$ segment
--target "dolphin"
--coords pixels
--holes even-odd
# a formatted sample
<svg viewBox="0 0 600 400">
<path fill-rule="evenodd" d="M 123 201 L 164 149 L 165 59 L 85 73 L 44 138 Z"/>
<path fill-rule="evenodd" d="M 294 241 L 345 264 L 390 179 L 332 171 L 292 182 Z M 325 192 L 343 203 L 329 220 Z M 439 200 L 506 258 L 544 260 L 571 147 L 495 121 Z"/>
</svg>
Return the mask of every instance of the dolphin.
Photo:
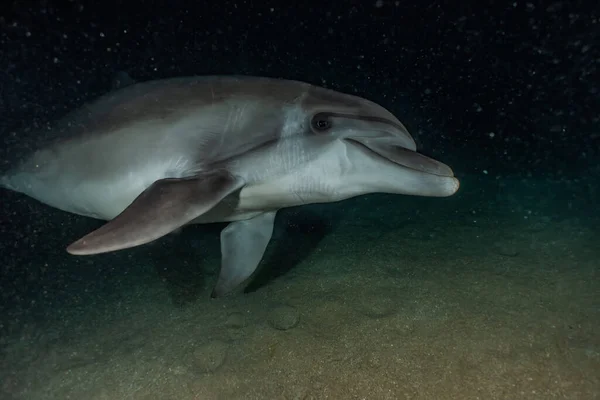
<svg viewBox="0 0 600 400">
<path fill-rule="evenodd" d="M 57 209 L 109 222 L 68 246 L 67 251 L 74 255 L 88 255 L 115 251 L 145 244 L 192 223 L 230 222 L 221 233 L 221 269 L 211 297 L 225 296 L 246 282 L 255 271 L 271 238 L 276 214 L 279 209 L 313 203 L 335 202 L 374 192 L 439 197 L 450 196 L 458 190 L 459 182 L 450 167 L 417 152 L 415 142 L 403 124 L 387 109 L 367 99 L 297 81 L 251 76 L 198 76 L 165 79 L 131 84 L 109 93 L 64 117 L 53 129 L 59 140 L 34 152 L 0 178 L 0 186 L 26 195 Z"/>
</svg>

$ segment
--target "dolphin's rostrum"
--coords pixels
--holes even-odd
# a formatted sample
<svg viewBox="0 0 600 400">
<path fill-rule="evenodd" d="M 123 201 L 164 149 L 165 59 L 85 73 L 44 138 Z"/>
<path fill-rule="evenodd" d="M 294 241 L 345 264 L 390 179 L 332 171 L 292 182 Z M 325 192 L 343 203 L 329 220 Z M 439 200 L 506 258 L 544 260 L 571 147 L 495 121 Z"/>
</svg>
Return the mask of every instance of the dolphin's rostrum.
<svg viewBox="0 0 600 400">
<path fill-rule="evenodd" d="M 457 191 L 459 184 L 449 167 L 416 152 L 415 142 L 401 122 L 384 108 L 366 99 L 295 81 L 253 77 L 210 76 L 167 79 L 135 84 L 110 93 L 66 117 L 55 129 L 64 140 L 37 151 L 0 179 L 2 186 L 25 194 L 53 207 L 69 212 L 110 221 L 67 247 L 70 254 L 85 255 L 114 251 L 148 243 L 187 224 L 226 221 L 231 222 L 221 233 L 222 266 L 213 296 L 225 295 L 245 282 L 256 269 L 271 238 L 276 211 L 281 208 L 311 203 L 332 202 L 374 192 L 429 196 L 449 196 Z"/>
</svg>

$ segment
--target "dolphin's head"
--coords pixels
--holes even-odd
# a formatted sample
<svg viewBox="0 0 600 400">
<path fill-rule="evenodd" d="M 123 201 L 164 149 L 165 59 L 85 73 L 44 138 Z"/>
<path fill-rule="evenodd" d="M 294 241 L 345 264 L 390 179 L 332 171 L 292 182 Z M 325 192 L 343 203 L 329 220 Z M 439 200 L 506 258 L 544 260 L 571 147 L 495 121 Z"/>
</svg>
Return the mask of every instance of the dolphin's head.
<svg viewBox="0 0 600 400">
<path fill-rule="evenodd" d="M 379 192 L 441 197 L 453 195 L 459 189 L 459 182 L 454 176 L 452 169 L 446 165 L 416 152 L 416 143 L 403 124 L 390 112 L 380 105 L 363 98 L 317 87 L 312 87 L 302 101 L 302 108 L 310 120 L 311 136 L 330 138 L 337 146 L 330 146 L 329 154 L 322 158 L 337 158 L 333 165 L 339 168 L 339 180 L 346 183 L 340 190 L 350 195 L 372 192 Z"/>
</svg>

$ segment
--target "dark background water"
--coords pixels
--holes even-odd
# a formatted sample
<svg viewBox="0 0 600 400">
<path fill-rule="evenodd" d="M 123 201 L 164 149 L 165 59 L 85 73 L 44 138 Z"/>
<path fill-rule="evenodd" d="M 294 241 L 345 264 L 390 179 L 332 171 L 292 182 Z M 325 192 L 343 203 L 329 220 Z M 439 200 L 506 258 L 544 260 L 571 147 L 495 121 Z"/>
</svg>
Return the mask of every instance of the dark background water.
<svg viewBox="0 0 600 400">
<path fill-rule="evenodd" d="M 360 1 L 315 2 L 289 6 L 279 1 L 197 1 L 6 1 L 0 13 L 0 81 L 4 150 L 15 141 L 23 145 L 23 134 L 13 137 L 10 132 L 52 119 L 108 90 L 115 72 L 126 71 L 137 80 L 200 74 L 247 74 L 299 79 L 367 97 L 391 109 L 407 126 L 429 154 L 441 157 L 461 172 L 556 174 L 578 175 L 579 169 L 597 161 L 600 144 L 598 133 L 599 111 L 600 7 L 596 1 Z"/>
<path fill-rule="evenodd" d="M 495 183 L 510 175 L 536 180 L 588 178 L 598 171 L 600 152 L 600 7 L 597 1 L 378 1 L 315 2 L 289 6 L 284 2 L 252 1 L 121 1 L 4 1 L 0 13 L 0 159 L 3 167 L 43 139 L 45 123 L 109 90 L 114 74 L 124 70 L 137 80 L 204 74 L 246 74 L 296 79 L 367 97 L 392 110 L 414 135 L 422 152 L 451 165 L 459 177 L 471 176 L 475 185 L 484 180 L 491 203 L 499 190 Z M 36 302 L 78 297 L 77 291 L 94 283 L 99 286 L 123 282 L 130 260 L 145 249 L 117 259 L 124 265 L 102 269 L 84 268 L 90 261 L 65 255 L 64 245 L 90 229 L 94 222 L 48 209 L 16 194 L 2 192 L 0 236 L 3 312 L 16 305 L 27 310 Z"/>
</svg>

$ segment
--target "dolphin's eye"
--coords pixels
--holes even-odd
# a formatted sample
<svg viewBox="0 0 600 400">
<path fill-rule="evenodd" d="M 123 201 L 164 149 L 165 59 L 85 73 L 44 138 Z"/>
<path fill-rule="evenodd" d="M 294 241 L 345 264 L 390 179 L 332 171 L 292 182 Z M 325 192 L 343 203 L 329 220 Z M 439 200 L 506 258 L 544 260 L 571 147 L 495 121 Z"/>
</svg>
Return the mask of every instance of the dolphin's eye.
<svg viewBox="0 0 600 400">
<path fill-rule="evenodd" d="M 325 131 L 331 128 L 331 121 L 324 115 L 323 114 L 319 114 L 314 117 L 312 121 L 312 125 L 315 130 L 320 132 Z"/>
</svg>

